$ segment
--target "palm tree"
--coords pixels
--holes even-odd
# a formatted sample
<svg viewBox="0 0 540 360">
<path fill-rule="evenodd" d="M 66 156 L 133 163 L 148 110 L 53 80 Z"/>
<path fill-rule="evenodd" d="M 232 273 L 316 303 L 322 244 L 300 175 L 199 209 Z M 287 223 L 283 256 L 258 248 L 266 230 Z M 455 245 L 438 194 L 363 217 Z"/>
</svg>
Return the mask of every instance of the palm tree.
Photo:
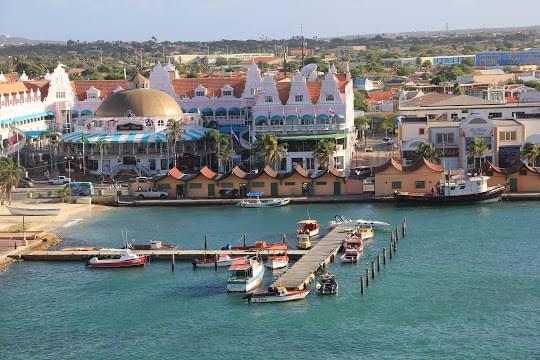
<svg viewBox="0 0 540 360">
<path fill-rule="evenodd" d="M 329 140 L 323 140 L 318 142 L 314 151 L 313 152 L 313 156 L 323 168 L 328 168 L 333 159 L 333 156 L 336 150 L 336 142 Z"/>
<path fill-rule="evenodd" d="M 256 151 L 259 155 L 264 161 L 265 166 L 273 164 L 275 169 L 278 169 L 278 164 L 285 155 L 287 151 L 287 144 L 279 144 L 277 137 L 273 134 L 264 134 L 259 138 L 255 144 Z"/>
<path fill-rule="evenodd" d="M 526 142 L 523 146 L 521 151 L 520 154 L 520 158 L 522 159 L 526 159 L 528 163 L 528 164 L 532 164 L 532 167 L 535 167 L 536 163 L 536 159 L 540 154 L 540 149 L 538 145 L 530 142 Z"/>
<path fill-rule="evenodd" d="M 102 183 L 103 181 L 103 159 L 104 151 L 109 147 L 109 143 L 104 139 L 100 139 L 95 142 L 96 147 L 100 153 L 100 171 L 102 178 Z"/>
<path fill-rule="evenodd" d="M 215 153 L 217 152 L 217 148 L 220 135 L 218 131 L 214 129 L 211 129 L 206 132 L 204 139 L 206 156 L 206 162 L 209 167 L 210 167 L 211 161 L 211 155 L 210 153 L 211 151 Z"/>
<path fill-rule="evenodd" d="M 176 168 L 177 164 L 177 142 L 181 139 L 181 135 L 183 131 L 181 124 L 179 120 L 170 119 L 167 124 L 168 134 L 168 138 L 173 141 L 174 165 Z"/>
<path fill-rule="evenodd" d="M 416 152 L 419 156 L 424 158 L 433 163 L 438 163 L 440 162 L 439 151 L 430 143 L 420 143 L 417 148 Z"/>
<path fill-rule="evenodd" d="M 480 158 L 480 175 L 482 172 L 482 167 L 483 159 L 485 155 L 488 150 L 488 146 L 483 138 L 475 138 L 470 142 L 468 152 L 468 156 L 473 158 L 474 160 L 474 165 L 476 168 L 476 158 Z"/>
<path fill-rule="evenodd" d="M 10 205 L 11 205 L 11 195 L 13 188 L 17 185 L 24 173 L 24 168 L 10 158 L 4 157 L 0 159 L 0 188 L 7 197 Z"/>
<path fill-rule="evenodd" d="M 223 170 L 226 171 L 226 165 L 232 158 L 232 151 L 230 143 L 230 137 L 226 134 L 218 134 L 217 147 L 218 147 L 217 154 L 219 164 L 218 166 L 220 169 L 223 163 Z"/>
</svg>

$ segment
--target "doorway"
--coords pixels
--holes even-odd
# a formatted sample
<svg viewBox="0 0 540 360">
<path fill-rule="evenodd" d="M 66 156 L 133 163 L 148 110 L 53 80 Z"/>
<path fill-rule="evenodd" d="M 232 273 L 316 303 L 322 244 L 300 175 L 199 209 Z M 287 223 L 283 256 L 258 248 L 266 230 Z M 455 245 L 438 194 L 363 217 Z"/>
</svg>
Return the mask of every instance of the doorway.
<svg viewBox="0 0 540 360">
<path fill-rule="evenodd" d="M 337 181 L 339 182 L 334 182 L 334 195 L 341 195 L 341 182 Z"/>
<path fill-rule="evenodd" d="M 517 178 L 510 178 L 509 181 L 510 188 L 510 192 L 517 192 L 518 190 Z"/>
<path fill-rule="evenodd" d="M 273 197 L 277 197 L 278 195 L 278 184 L 276 183 L 271 183 L 271 196 Z"/>
</svg>

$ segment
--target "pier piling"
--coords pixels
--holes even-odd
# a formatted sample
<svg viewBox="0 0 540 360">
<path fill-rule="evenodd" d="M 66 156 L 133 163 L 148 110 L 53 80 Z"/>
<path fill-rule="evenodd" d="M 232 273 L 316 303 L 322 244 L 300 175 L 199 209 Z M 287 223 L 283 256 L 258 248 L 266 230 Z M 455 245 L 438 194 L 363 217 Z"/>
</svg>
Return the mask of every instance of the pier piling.
<svg viewBox="0 0 540 360">
<path fill-rule="evenodd" d="M 362 275 L 360 278 L 360 292 L 362 296 L 364 293 L 364 279 Z"/>
<path fill-rule="evenodd" d="M 404 238 L 406 235 L 406 217 L 404 217 L 402 225 L 402 237 Z"/>
<path fill-rule="evenodd" d="M 383 247 L 383 265 L 386 265 L 386 249 L 387 248 Z"/>
<path fill-rule="evenodd" d="M 380 270 L 380 255 L 377 255 L 376 261 L 377 267 L 377 272 L 381 271 Z"/>
<path fill-rule="evenodd" d="M 392 245 L 392 240 L 390 241 L 389 252 L 389 259 L 392 259 L 392 249 L 393 243 Z"/>
<path fill-rule="evenodd" d="M 366 267 L 366 270 L 365 273 L 366 271 L 365 280 L 366 289 L 369 285 L 369 268 Z"/>
<path fill-rule="evenodd" d="M 219 258 L 218 254 L 215 254 L 214 258 L 215 256 L 214 268 L 217 273 L 218 267 L 218 256 Z"/>
<path fill-rule="evenodd" d="M 171 271 L 174 272 L 175 270 L 175 257 L 174 252 L 171 257 Z"/>
<path fill-rule="evenodd" d="M 374 261 L 372 259 L 371 264 L 371 278 L 374 279 L 375 277 L 374 265 Z"/>
<path fill-rule="evenodd" d="M 396 224 L 395 233 L 395 241 L 397 242 L 399 239 L 398 227 Z"/>
</svg>

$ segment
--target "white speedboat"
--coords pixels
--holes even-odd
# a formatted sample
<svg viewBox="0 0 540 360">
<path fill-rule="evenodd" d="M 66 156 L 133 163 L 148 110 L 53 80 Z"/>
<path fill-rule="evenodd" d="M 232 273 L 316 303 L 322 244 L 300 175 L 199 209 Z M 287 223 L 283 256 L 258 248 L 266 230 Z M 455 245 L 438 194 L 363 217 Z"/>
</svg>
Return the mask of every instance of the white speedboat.
<svg viewBox="0 0 540 360">
<path fill-rule="evenodd" d="M 356 263 L 359 261 L 361 253 L 358 249 L 354 248 L 349 248 L 345 249 L 345 253 L 342 255 L 340 259 L 342 263 Z"/>
<path fill-rule="evenodd" d="M 227 291 L 232 292 L 249 292 L 261 285 L 263 281 L 264 271 L 264 267 L 260 261 L 255 257 L 251 257 L 253 258 L 236 260 L 232 263 L 228 270 L 232 272 L 227 281 Z"/>
<path fill-rule="evenodd" d="M 317 290 L 320 295 L 333 295 L 337 294 L 338 290 L 338 284 L 336 280 L 336 276 L 332 274 L 328 273 L 325 273 L 320 276 L 319 282 L 317 282 L 316 287 Z"/>
<path fill-rule="evenodd" d="M 358 225 L 363 226 L 374 228 L 380 228 L 390 226 L 390 224 L 382 221 L 369 220 L 361 219 L 357 219 L 356 222 Z"/>
<path fill-rule="evenodd" d="M 249 208 L 261 208 L 276 207 L 285 206 L 290 203 L 290 198 L 274 198 L 261 200 L 260 198 L 263 194 L 263 192 L 251 192 L 247 194 L 248 199 L 243 199 L 237 204 L 242 207 Z"/>
<path fill-rule="evenodd" d="M 382 221 L 371 220 L 359 219 L 354 220 L 349 218 L 347 218 L 342 215 L 336 215 L 334 220 L 329 221 L 328 225 L 331 230 L 337 226 L 346 225 L 351 225 L 368 226 L 374 228 L 380 228 L 390 226 L 390 224 Z"/>
<path fill-rule="evenodd" d="M 254 303 L 284 302 L 302 300 L 310 293 L 311 289 L 295 290 L 289 290 L 284 287 L 278 287 L 274 289 L 269 289 L 269 291 L 264 293 L 251 294 L 247 296 L 248 301 Z"/>
<path fill-rule="evenodd" d="M 7 207 L 9 211 L 12 215 L 23 216 L 57 216 L 61 209 L 59 208 L 24 208 L 8 206 Z"/>
</svg>

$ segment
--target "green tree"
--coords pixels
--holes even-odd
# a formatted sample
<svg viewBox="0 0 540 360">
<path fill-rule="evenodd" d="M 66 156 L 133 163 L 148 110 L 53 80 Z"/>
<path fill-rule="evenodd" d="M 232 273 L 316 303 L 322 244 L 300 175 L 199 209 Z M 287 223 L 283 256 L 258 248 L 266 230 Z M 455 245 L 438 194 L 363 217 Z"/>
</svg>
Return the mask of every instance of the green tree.
<svg viewBox="0 0 540 360">
<path fill-rule="evenodd" d="M 228 61 L 227 58 L 223 57 L 217 57 L 215 63 L 216 66 L 221 66 L 228 65 Z"/>
<path fill-rule="evenodd" d="M 357 110 L 365 111 L 365 112 L 369 111 L 369 106 L 365 99 L 363 92 L 359 90 L 355 89 L 354 92 L 354 109 Z"/>
<path fill-rule="evenodd" d="M 172 119 L 171 119 L 167 122 L 168 138 L 170 141 L 171 139 L 173 143 L 174 163 L 175 168 L 177 165 L 177 144 L 181 139 L 181 135 L 183 132 L 182 125 L 181 127 L 180 121 Z"/>
<path fill-rule="evenodd" d="M 207 166 L 211 167 L 212 159 L 212 153 L 216 153 L 217 146 L 219 139 L 220 135 L 218 131 L 214 129 L 209 129 L 206 133 L 203 139 L 204 141 L 206 161 Z"/>
<path fill-rule="evenodd" d="M 453 88 L 453 94 L 456 95 L 461 95 L 462 93 L 460 84 L 457 82 L 455 82 Z"/>
<path fill-rule="evenodd" d="M 228 134 L 218 134 L 217 141 L 217 152 L 219 172 L 220 170 L 226 171 L 227 164 L 232 158 L 233 152 L 232 148 L 231 139 Z"/>
<path fill-rule="evenodd" d="M 440 158 L 439 151 L 430 143 L 420 143 L 417 148 L 416 152 L 419 157 L 422 157 L 429 161 L 433 163 L 438 163 L 440 162 Z"/>
<path fill-rule="evenodd" d="M 422 63 L 422 67 L 423 67 L 427 69 L 431 69 L 432 67 L 432 62 L 431 60 L 427 60 Z"/>
<path fill-rule="evenodd" d="M 469 158 L 473 158 L 475 168 L 477 166 L 476 163 L 477 165 L 476 159 L 479 158 L 480 162 L 479 169 L 480 167 L 480 173 L 482 173 L 482 166 L 484 157 L 486 153 L 489 149 L 484 139 L 482 138 L 475 138 L 470 142 L 469 146 L 469 150 L 468 148 L 467 154 Z"/>
<path fill-rule="evenodd" d="M 522 159 L 526 159 L 529 165 L 530 165 L 535 168 L 536 164 L 536 160 L 537 158 L 540 154 L 540 149 L 538 145 L 530 142 L 526 142 L 522 147 L 520 154 L 520 158 Z"/>
<path fill-rule="evenodd" d="M 416 69 L 414 67 L 406 66 L 402 66 L 397 68 L 397 74 L 401 76 L 409 76 L 415 73 Z"/>
<path fill-rule="evenodd" d="M 100 173 L 102 177 L 102 183 L 104 178 L 103 169 L 103 158 L 105 150 L 109 147 L 109 143 L 104 139 L 98 139 L 95 144 L 97 149 L 100 153 Z"/>
<path fill-rule="evenodd" d="M 11 159 L 7 157 L 2 157 L 4 158 L 0 158 L 0 188 L 7 198 L 11 206 L 11 196 L 13 188 L 17 185 L 24 173 L 24 168 L 15 162 Z"/>
<path fill-rule="evenodd" d="M 389 130 L 393 130 L 394 126 L 394 118 L 395 118 L 394 114 L 389 114 L 391 115 L 384 116 L 380 128 L 385 131 L 385 136 L 388 137 L 388 132 Z"/>
<path fill-rule="evenodd" d="M 367 117 L 363 116 L 359 116 L 354 119 L 355 129 L 356 127 L 357 133 L 360 132 L 361 132 L 362 136 L 363 139 L 364 136 L 364 131 L 368 128 L 369 120 Z"/>
<path fill-rule="evenodd" d="M 255 152 L 264 162 L 265 166 L 273 165 L 274 169 L 278 169 L 278 165 L 281 160 L 285 155 L 287 150 L 287 144 L 279 144 L 276 135 L 272 134 L 264 134 L 257 138 L 255 145 Z"/>
<path fill-rule="evenodd" d="M 336 145 L 335 141 L 329 140 L 323 140 L 318 142 L 313 152 L 313 156 L 317 161 L 321 167 L 326 168 L 330 166 L 333 161 L 333 157 L 336 150 Z"/>
</svg>

